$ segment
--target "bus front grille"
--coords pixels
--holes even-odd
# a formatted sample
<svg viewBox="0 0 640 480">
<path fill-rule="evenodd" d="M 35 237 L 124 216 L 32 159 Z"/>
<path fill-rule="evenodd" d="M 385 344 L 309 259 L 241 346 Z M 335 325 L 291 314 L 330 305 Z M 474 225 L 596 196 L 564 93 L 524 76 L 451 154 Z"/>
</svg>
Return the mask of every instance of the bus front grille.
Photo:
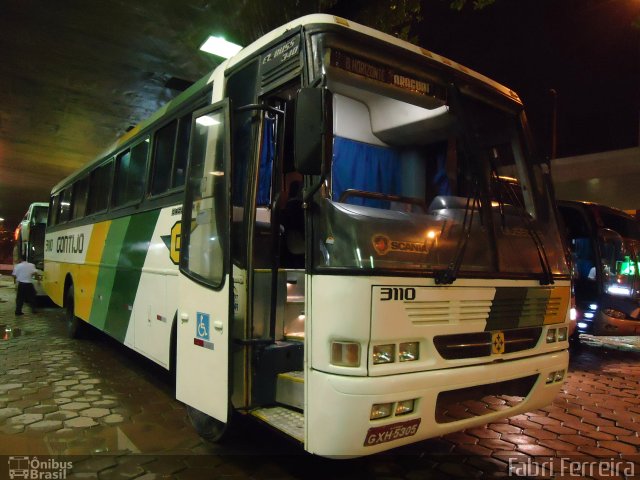
<svg viewBox="0 0 640 480">
<path fill-rule="evenodd" d="M 465 359 L 488 356 L 492 354 L 492 332 L 488 331 L 470 333 L 443 335 L 435 336 L 433 341 L 437 351 L 445 359 Z M 542 331 L 542 327 L 534 327 L 530 328 L 513 329 L 504 331 L 504 354 L 512 353 L 527 350 L 533 348 L 537 345 Z"/>
<path fill-rule="evenodd" d="M 491 300 L 475 299 L 477 300 L 452 299 L 454 300 L 439 300 L 417 301 L 405 302 L 405 310 L 412 323 L 417 326 L 440 324 L 446 324 L 456 321 L 462 323 L 481 322 L 485 322 L 489 314 L 491 307 Z"/>
</svg>

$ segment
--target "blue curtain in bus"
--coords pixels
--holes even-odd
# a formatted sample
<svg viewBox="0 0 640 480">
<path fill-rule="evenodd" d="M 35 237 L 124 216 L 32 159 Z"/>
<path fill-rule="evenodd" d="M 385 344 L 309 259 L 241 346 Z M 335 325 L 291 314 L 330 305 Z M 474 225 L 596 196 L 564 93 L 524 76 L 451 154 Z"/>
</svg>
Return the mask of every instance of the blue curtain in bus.
<svg viewBox="0 0 640 480">
<path fill-rule="evenodd" d="M 266 206 L 270 205 L 271 197 L 270 198 L 273 162 L 275 158 L 275 119 L 267 117 L 265 117 L 263 127 L 262 142 L 259 169 L 259 176 L 257 198 L 257 206 Z"/>
<path fill-rule="evenodd" d="M 447 174 L 447 167 L 446 163 L 447 159 L 447 142 L 442 142 L 431 147 L 431 151 L 427 152 L 430 156 L 435 158 L 435 166 L 436 166 L 432 181 L 432 185 L 436 194 L 447 196 L 453 194 L 448 175 Z"/>
<path fill-rule="evenodd" d="M 345 190 L 352 189 L 390 194 L 398 194 L 400 190 L 400 161 L 398 152 L 392 149 L 356 141 L 336 136 L 334 140 L 332 175 L 333 200 L 337 201 Z M 351 204 L 381 208 L 389 208 L 389 202 L 353 196 L 346 201 Z"/>
</svg>

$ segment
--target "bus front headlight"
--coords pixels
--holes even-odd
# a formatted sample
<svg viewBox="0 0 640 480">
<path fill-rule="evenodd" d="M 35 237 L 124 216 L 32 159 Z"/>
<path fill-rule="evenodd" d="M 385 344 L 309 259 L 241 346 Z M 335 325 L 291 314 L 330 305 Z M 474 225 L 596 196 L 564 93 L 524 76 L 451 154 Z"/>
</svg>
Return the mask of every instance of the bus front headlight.
<svg viewBox="0 0 640 480">
<path fill-rule="evenodd" d="M 380 364 L 391 363 L 395 361 L 395 344 L 388 344 L 384 345 L 377 345 L 373 347 L 373 364 Z"/>
<path fill-rule="evenodd" d="M 552 343 L 556 341 L 556 329 L 554 328 L 549 328 L 546 335 L 546 343 Z"/>
<path fill-rule="evenodd" d="M 393 403 L 385 403 L 383 404 L 374 404 L 371 410 L 370 419 L 372 420 L 389 417 L 391 415 L 393 407 Z"/>
<path fill-rule="evenodd" d="M 563 342 L 567 340 L 567 337 L 568 331 L 567 327 L 561 327 L 563 328 L 559 328 L 557 334 L 557 341 L 559 342 Z"/>
<path fill-rule="evenodd" d="M 398 416 L 405 415 L 414 412 L 415 399 L 401 401 L 396 404 L 395 415 Z"/>
<path fill-rule="evenodd" d="M 400 362 L 410 361 L 414 361 L 419 359 L 419 342 L 407 342 L 405 343 L 399 343 L 399 349 L 398 358 Z"/>
</svg>

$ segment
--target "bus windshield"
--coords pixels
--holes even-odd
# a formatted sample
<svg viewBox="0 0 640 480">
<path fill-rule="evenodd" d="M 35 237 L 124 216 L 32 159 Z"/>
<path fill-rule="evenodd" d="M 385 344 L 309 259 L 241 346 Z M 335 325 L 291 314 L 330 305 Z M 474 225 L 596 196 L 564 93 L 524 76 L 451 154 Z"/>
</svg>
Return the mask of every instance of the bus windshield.
<svg viewBox="0 0 640 480">
<path fill-rule="evenodd" d="M 327 85 L 332 94 L 333 131 L 330 173 L 319 212 L 315 217 L 314 264 L 317 269 L 328 268 L 439 271 L 455 267 L 456 273 L 517 275 L 566 274 L 567 268 L 553 212 L 539 166 L 531 162 L 519 103 L 488 99 L 468 85 L 447 85 L 400 74 L 387 74 L 396 85 L 382 84 L 375 76 L 384 76 L 383 68 L 335 51 L 324 56 Z"/>
<path fill-rule="evenodd" d="M 598 237 L 598 243 L 600 250 L 603 285 L 605 292 L 612 295 L 626 297 L 633 297 L 640 289 L 640 273 L 639 269 L 640 251 L 640 226 L 635 220 L 601 210 L 600 215 L 601 222 L 605 225 Z"/>
<path fill-rule="evenodd" d="M 48 206 L 34 206 L 32 211 L 31 222 L 33 224 L 46 224 L 48 215 Z"/>
<path fill-rule="evenodd" d="M 619 242 L 607 241 L 601 242 L 603 275 L 604 287 L 607 293 L 613 295 L 630 297 L 640 290 L 640 286 L 638 268 L 640 264 L 638 260 L 640 253 L 640 242 L 635 240 L 627 239 L 623 239 Z"/>
</svg>

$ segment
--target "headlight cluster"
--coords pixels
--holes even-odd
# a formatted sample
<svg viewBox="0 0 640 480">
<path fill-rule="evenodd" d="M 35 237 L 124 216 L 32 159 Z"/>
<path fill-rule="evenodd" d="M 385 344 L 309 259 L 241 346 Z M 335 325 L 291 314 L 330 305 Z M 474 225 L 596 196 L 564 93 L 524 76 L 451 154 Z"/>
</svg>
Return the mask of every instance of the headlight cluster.
<svg viewBox="0 0 640 480">
<path fill-rule="evenodd" d="M 565 370 L 560 370 L 558 371 L 554 371 L 549 373 L 546 379 L 546 384 L 550 384 L 556 382 L 562 381 L 564 378 L 565 374 Z"/>
<path fill-rule="evenodd" d="M 392 344 L 374 345 L 373 349 L 372 358 L 373 364 L 381 364 L 392 363 L 397 361 L 402 362 L 419 360 L 419 342 L 404 342 L 397 344 Z"/>
<path fill-rule="evenodd" d="M 614 309 L 608 308 L 602 310 L 603 313 L 608 316 L 618 319 L 625 319 L 627 315 L 623 312 Z"/>
<path fill-rule="evenodd" d="M 416 399 L 411 399 L 402 401 L 379 404 L 372 405 L 370 417 L 371 420 L 386 418 L 392 416 L 402 416 L 413 412 L 415 408 Z"/>
<path fill-rule="evenodd" d="M 560 342 L 567 341 L 568 335 L 568 331 L 567 327 L 561 327 L 559 328 L 548 328 L 546 336 L 546 343 Z"/>
</svg>

